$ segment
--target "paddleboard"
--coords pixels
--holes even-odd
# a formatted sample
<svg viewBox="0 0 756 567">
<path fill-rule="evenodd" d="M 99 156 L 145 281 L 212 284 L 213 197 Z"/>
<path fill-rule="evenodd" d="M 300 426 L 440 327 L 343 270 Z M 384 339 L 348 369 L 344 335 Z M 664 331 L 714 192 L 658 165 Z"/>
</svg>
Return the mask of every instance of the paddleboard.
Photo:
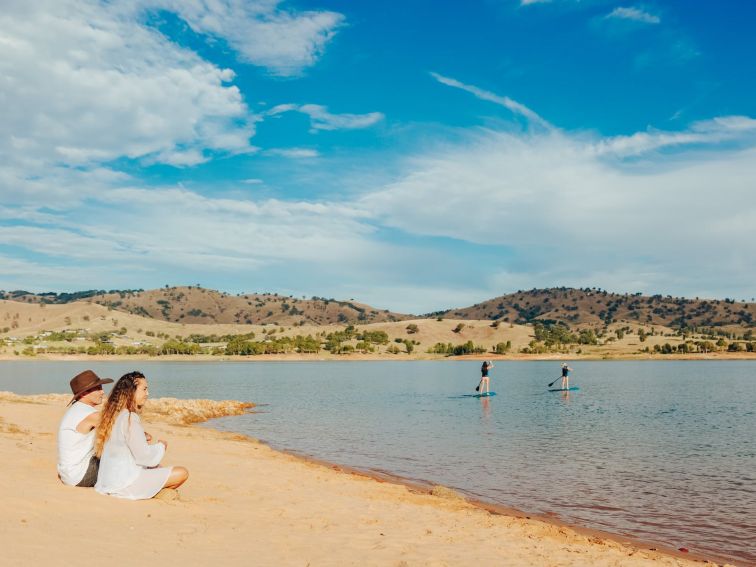
<svg viewBox="0 0 756 567">
<path fill-rule="evenodd" d="M 486 397 L 495 396 L 496 394 L 496 392 L 484 392 L 486 393 L 476 394 L 472 396 L 478 398 L 482 397 Z"/>
<path fill-rule="evenodd" d="M 547 391 L 554 392 L 573 391 L 579 390 L 579 387 L 569 387 L 571 388 L 563 389 L 565 388 L 554 389 L 550 389 Z"/>
</svg>

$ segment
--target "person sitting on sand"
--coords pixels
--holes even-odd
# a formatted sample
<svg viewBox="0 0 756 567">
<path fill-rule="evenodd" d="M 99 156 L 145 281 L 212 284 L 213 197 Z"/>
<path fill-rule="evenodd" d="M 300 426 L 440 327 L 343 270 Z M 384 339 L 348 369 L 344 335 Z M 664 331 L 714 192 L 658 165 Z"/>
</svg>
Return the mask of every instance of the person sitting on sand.
<svg viewBox="0 0 756 567">
<path fill-rule="evenodd" d="M 104 397 L 103 384 L 113 383 L 111 378 L 102 379 L 91 370 L 85 370 L 73 378 L 70 383 L 73 396 L 59 426 L 57 442 L 58 450 L 57 470 L 60 479 L 66 485 L 92 488 L 97 480 L 99 461 L 94 455 L 95 427 L 99 424 L 101 414 L 96 408 L 102 403 Z"/>
<path fill-rule="evenodd" d="M 101 421 L 97 429 L 95 444 L 95 453 L 100 459 L 100 468 L 95 490 L 100 493 L 133 500 L 153 498 L 162 488 L 179 488 L 188 478 L 188 470 L 182 466 L 158 467 L 167 450 L 167 442 L 160 440 L 150 445 L 145 436 L 139 414 L 148 397 L 148 386 L 146 377 L 140 372 L 131 372 L 122 376 L 114 386 L 103 409 Z"/>
<path fill-rule="evenodd" d="M 569 389 L 569 372 L 573 370 L 568 366 L 568 364 L 563 362 L 561 370 L 562 372 L 562 377 L 561 388 L 565 390 Z"/>
<path fill-rule="evenodd" d="M 482 395 L 484 392 L 485 387 L 485 393 L 489 393 L 490 390 L 489 385 L 489 373 L 490 369 L 494 366 L 492 362 L 487 360 L 483 362 L 481 369 L 481 379 L 475 391 L 479 391 Z"/>
</svg>

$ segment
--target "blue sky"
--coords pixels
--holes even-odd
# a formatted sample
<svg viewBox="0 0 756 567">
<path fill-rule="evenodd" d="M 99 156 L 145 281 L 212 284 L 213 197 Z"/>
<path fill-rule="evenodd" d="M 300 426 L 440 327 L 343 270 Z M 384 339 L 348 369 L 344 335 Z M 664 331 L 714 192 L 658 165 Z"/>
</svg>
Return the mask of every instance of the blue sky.
<svg viewBox="0 0 756 567">
<path fill-rule="evenodd" d="M 596 286 L 615 291 L 748 299 L 754 295 L 756 239 L 756 46 L 751 27 L 756 11 L 751 2 L 620 2 L 612 0 L 510 0 L 385 2 L 233 0 L 99 2 L 91 0 L 9 1 L 0 16 L 0 151 L 0 289 L 67 291 L 94 288 L 145 288 L 196 283 L 231 292 L 264 292 L 357 299 L 382 308 L 418 313 L 468 304 L 520 289 L 553 286 Z"/>
</svg>

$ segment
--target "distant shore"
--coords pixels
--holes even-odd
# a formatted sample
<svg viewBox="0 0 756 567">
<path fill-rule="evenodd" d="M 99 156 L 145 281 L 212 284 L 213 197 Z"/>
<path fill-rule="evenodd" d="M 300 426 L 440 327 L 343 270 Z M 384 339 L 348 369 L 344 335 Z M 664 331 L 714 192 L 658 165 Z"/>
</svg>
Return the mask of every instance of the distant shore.
<svg viewBox="0 0 756 567">
<path fill-rule="evenodd" d="M 151 401 L 152 409 L 144 416 L 150 430 L 170 442 L 166 463 L 186 465 L 192 473 L 178 500 L 127 502 L 98 495 L 93 490 L 64 487 L 55 476 L 55 429 L 69 397 L 62 395 L 20 396 L 0 392 L 0 456 L 6 464 L 0 494 L 8 510 L 0 538 L 4 548 L 4 565 L 23 565 L 32 560 L 52 565 L 75 552 L 80 542 L 72 530 L 83 516 L 87 518 L 86 538 L 107 546 L 110 556 L 130 557 L 128 561 L 146 566 L 164 564 L 166 560 L 194 564 L 220 561 L 225 565 L 269 564 L 454 565 L 469 564 L 641 566 L 656 565 L 687 567 L 701 564 L 706 558 L 598 532 L 567 526 L 547 518 L 527 517 L 517 511 L 470 502 L 450 488 L 399 484 L 395 478 L 360 473 L 343 467 L 285 454 L 247 437 L 206 428 L 186 427 L 183 423 L 240 411 L 240 404 L 163 399 Z M 102 562 L 97 554 L 76 557 L 79 565 L 94 565 Z"/>
<path fill-rule="evenodd" d="M 560 354 L 554 353 L 530 355 L 526 354 L 515 354 L 497 355 L 492 353 L 460 356 L 447 356 L 422 353 L 409 355 L 369 354 L 354 354 L 340 355 L 324 352 L 315 354 L 292 353 L 288 354 L 268 354 L 245 356 L 196 354 L 198 355 L 164 355 L 158 356 L 136 355 L 86 355 L 42 354 L 30 356 L 0 353 L 0 361 L 74 361 L 78 362 L 97 361 L 143 361 L 158 362 L 162 361 L 203 362 L 263 362 L 280 361 L 299 362 L 338 361 L 346 362 L 365 361 L 392 361 L 401 362 L 421 360 L 430 361 L 481 361 L 485 360 L 512 361 L 590 361 L 655 360 L 659 361 L 674 360 L 706 361 L 711 360 L 721 361 L 756 360 L 756 352 L 727 352 L 672 354 L 668 355 L 640 353 L 636 354 L 586 355 L 571 353 Z"/>
</svg>

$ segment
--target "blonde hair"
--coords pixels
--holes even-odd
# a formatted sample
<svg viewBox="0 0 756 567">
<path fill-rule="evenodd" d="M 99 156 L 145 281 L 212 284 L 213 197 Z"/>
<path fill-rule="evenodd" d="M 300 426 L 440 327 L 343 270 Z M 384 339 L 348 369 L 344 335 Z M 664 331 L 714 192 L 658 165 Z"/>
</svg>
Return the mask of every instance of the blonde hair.
<svg viewBox="0 0 756 567">
<path fill-rule="evenodd" d="M 136 371 L 125 374 L 121 377 L 115 385 L 109 395 L 103 410 L 100 422 L 97 428 L 94 448 L 95 456 L 99 458 L 102 454 L 104 446 L 110 437 L 116 418 L 123 409 L 128 409 L 129 412 L 137 412 L 139 409 L 136 404 L 135 396 L 138 380 L 146 378 L 141 372 Z"/>
</svg>

